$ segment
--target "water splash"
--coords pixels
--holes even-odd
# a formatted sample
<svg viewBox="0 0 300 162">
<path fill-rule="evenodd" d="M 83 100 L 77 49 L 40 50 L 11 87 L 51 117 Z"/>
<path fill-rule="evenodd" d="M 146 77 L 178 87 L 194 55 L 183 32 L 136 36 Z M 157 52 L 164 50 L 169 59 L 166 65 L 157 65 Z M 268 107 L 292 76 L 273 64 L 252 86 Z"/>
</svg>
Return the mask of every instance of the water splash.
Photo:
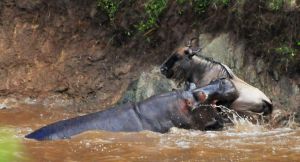
<svg viewBox="0 0 300 162">
<path fill-rule="evenodd" d="M 295 128 L 299 127 L 299 125 L 295 120 L 296 116 L 296 112 L 293 112 L 289 117 L 287 124 L 287 127 L 291 128 Z"/>
<path fill-rule="evenodd" d="M 267 129 L 264 124 L 265 122 L 263 116 L 262 118 L 262 114 L 257 114 L 256 113 L 257 117 L 251 116 L 246 116 L 244 117 L 240 115 L 234 110 L 228 108 L 224 106 L 220 105 L 221 106 L 215 106 L 221 109 L 221 114 L 226 114 L 227 118 L 233 123 L 233 127 L 227 127 L 228 130 L 238 132 L 262 132 L 267 130 Z M 254 119 L 254 123 L 253 121 Z M 259 120 L 260 119 L 262 120 Z"/>
<path fill-rule="evenodd" d="M 270 127 L 275 128 L 289 128 L 296 129 L 300 127 L 300 123 L 295 122 L 296 114 L 295 112 L 288 111 L 281 109 L 277 109 L 273 111 L 270 122 Z M 286 109 L 288 109 L 287 107 Z"/>
</svg>

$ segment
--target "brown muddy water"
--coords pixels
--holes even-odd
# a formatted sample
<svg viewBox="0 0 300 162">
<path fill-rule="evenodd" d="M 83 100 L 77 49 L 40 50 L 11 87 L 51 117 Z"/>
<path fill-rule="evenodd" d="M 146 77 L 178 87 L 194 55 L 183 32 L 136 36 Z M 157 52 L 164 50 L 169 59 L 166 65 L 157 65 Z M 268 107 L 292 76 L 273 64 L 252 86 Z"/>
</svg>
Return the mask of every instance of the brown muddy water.
<svg viewBox="0 0 300 162">
<path fill-rule="evenodd" d="M 185 130 L 173 128 L 169 133 L 163 134 L 146 131 L 131 133 L 116 133 L 101 131 L 93 131 L 81 134 L 71 139 L 54 141 L 38 141 L 25 139 L 24 135 L 36 129 L 52 122 L 76 116 L 81 114 L 71 113 L 65 110 L 52 108 L 51 109 L 38 106 L 20 106 L 13 108 L 0 110 L 0 124 L 8 129 L 15 130 L 16 138 L 21 141 L 22 149 L 14 153 L 15 161 L 44 162 L 42 161 L 61 162 L 106 162 L 111 161 L 116 162 L 120 161 L 124 162 L 131 161 L 148 161 L 152 162 L 161 161 L 217 161 L 215 162 L 224 161 L 268 161 L 272 162 L 293 161 L 300 161 L 300 129 L 282 128 L 268 129 L 263 126 L 254 125 L 244 120 L 239 120 L 234 127 L 230 127 L 223 131 L 211 131 L 205 132 L 193 130 Z"/>
</svg>

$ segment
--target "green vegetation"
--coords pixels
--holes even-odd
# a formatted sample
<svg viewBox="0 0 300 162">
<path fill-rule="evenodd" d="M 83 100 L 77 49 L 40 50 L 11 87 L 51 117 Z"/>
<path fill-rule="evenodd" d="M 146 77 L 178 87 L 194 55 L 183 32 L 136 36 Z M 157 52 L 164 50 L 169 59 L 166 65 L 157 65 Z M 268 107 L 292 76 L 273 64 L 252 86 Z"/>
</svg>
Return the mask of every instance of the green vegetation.
<svg viewBox="0 0 300 162">
<path fill-rule="evenodd" d="M 185 1 L 187 0 L 176 0 L 177 4 L 182 5 L 187 2 Z"/>
<path fill-rule="evenodd" d="M 17 157 L 17 153 L 20 152 L 21 148 L 20 139 L 19 140 L 16 136 L 15 138 L 15 132 L 10 129 L 4 128 L 0 128 L 0 161 L 3 162 L 8 161 L 6 162 L 17 161 L 21 157 Z"/>
<path fill-rule="evenodd" d="M 113 38 L 117 41 L 124 42 L 130 38 L 134 38 L 139 33 L 144 36 L 144 40 L 150 44 L 155 40 L 159 40 L 154 31 L 160 27 L 160 19 L 168 8 L 175 10 L 170 12 L 177 13 L 176 19 L 191 17 L 192 22 L 188 22 L 191 28 L 196 27 L 203 19 L 206 23 L 202 30 L 210 32 L 213 31 L 233 31 L 237 33 L 241 33 L 242 39 L 246 39 L 247 44 L 251 46 L 254 54 L 258 57 L 263 57 L 267 58 L 271 56 L 275 53 L 275 57 L 271 60 L 278 66 L 283 67 L 291 71 L 299 67 L 300 55 L 299 57 L 300 48 L 299 31 L 296 26 L 297 15 L 286 13 L 283 9 L 286 4 L 291 3 L 291 0 L 268 0 L 264 1 L 258 0 L 178 0 L 174 1 L 164 0 L 145 0 L 141 1 L 131 0 L 126 1 L 120 0 L 97 0 L 98 7 L 108 15 L 116 30 L 119 35 Z M 122 24 L 117 24 L 124 21 L 114 22 L 116 14 L 121 9 L 127 13 L 119 16 L 127 15 L 130 20 Z M 272 10 L 268 14 L 259 11 Z M 279 24 L 290 24 L 283 28 Z M 224 24 L 223 22 L 228 20 L 231 23 Z M 135 8 L 131 10 L 131 6 L 135 6 Z M 292 31 L 289 34 L 284 31 Z M 140 7 L 142 2 L 144 6 Z"/>
<path fill-rule="evenodd" d="M 168 0 L 147 0 L 144 7 L 145 13 L 145 14 L 141 16 L 145 18 L 142 20 L 136 25 L 135 26 L 138 31 L 143 32 L 149 31 L 151 29 L 158 27 L 159 18 L 162 14 L 164 10 L 168 7 Z M 200 14 L 204 13 L 209 8 L 207 7 L 213 6 L 212 5 L 216 7 L 221 6 L 226 6 L 229 4 L 230 0 L 176 0 L 176 3 L 181 6 L 187 3 L 191 4 L 193 9 L 195 13 Z M 107 14 L 111 22 L 113 22 L 122 2 L 124 2 L 121 0 L 97 0 L 97 4 L 98 8 Z M 183 14 L 183 10 L 179 10 L 179 14 Z M 130 0 L 129 4 L 130 3 L 134 3 L 136 1 Z"/>
<path fill-rule="evenodd" d="M 194 0 L 192 1 L 194 9 L 194 10 L 197 14 L 201 14 L 205 12 L 212 2 L 213 1 L 215 0 L 210 1 L 212 0 Z"/>
<path fill-rule="evenodd" d="M 283 46 L 276 48 L 275 47 L 275 52 L 280 55 L 287 59 L 293 59 L 291 58 L 295 57 L 296 53 L 296 49 L 290 47 L 286 45 L 283 45 Z"/>
<path fill-rule="evenodd" d="M 193 9 L 195 13 L 200 15 L 206 12 L 207 10 L 210 6 L 219 7 L 225 6 L 229 5 L 230 0 L 176 0 L 177 4 L 182 5 L 186 3 L 190 3 L 193 7 Z"/>
<path fill-rule="evenodd" d="M 208 7 L 212 6 L 217 7 L 221 7 L 230 5 L 229 4 L 230 0 L 193 0 L 193 3 L 194 9 L 197 14 L 201 14 L 207 11 Z"/>
<path fill-rule="evenodd" d="M 279 64 L 277 64 L 277 67 L 281 69 L 281 71 L 287 71 L 289 66 L 295 66 L 296 63 L 297 65 L 297 58 L 298 50 L 294 48 L 290 47 L 286 45 L 282 45 L 281 47 L 275 48 L 275 53 L 277 54 L 276 59 L 278 62 L 279 60 Z"/>
<path fill-rule="evenodd" d="M 111 22 L 115 19 L 115 15 L 118 10 L 119 6 L 121 2 L 121 0 L 97 0 L 97 6 L 104 12 L 108 15 Z"/>
<path fill-rule="evenodd" d="M 283 8 L 284 2 L 286 0 L 267 0 L 267 2 L 266 2 L 269 9 L 274 10 L 272 11 L 277 11 Z"/>
<path fill-rule="evenodd" d="M 137 26 L 137 29 L 140 31 L 144 32 L 154 27 L 156 27 L 158 26 L 157 22 L 159 17 L 162 13 L 167 7 L 168 0 L 151 0 L 147 2 L 145 6 L 146 16 L 147 17 L 145 21 L 140 22 Z"/>
<path fill-rule="evenodd" d="M 214 0 L 214 4 L 216 5 L 223 6 L 228 6 L 230 2 L 230 0 Z"/>
</svg>

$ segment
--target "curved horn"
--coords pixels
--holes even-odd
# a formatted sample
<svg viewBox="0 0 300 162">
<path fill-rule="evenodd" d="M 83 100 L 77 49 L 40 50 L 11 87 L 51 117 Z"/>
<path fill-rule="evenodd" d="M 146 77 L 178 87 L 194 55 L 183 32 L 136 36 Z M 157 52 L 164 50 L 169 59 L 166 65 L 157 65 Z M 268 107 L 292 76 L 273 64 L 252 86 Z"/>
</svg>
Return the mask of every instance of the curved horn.
<svg viewBox="0 0 300 162">
<path fill-rule="evenodd" d="M 194 37 L 190 39 L 187 44 L 186 47 L 190 47 L 188 48 L 192 47 L 192 43 L 194 40 L 198 40 L 198 38 L 196 37 Z"/>
<path fill-rule="evenodd" d="M 194 51 L 193 49 L 192 52 L 193 53 L 197 53 L 201 51 L 202 49 L 200 46 L 199 48 Z"/>
</svg>

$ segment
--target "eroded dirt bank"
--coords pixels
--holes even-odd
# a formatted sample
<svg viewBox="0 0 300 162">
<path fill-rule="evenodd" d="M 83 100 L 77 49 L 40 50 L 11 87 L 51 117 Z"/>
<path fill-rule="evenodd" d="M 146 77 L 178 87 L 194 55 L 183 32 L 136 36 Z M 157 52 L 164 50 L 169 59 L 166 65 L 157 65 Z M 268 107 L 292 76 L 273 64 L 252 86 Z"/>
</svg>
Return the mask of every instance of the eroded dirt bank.
<svg viewBox="0 0 300 162">
<path fill-rule="evenodd" d="M 130 81 L 137 78 L 142 71 L 147 71 L 153 67 L 150 66 L 160 64 L 166 57 L 184 38 L 186 33 L 190 33 L 191 29 L 189 26 L 192 22 L 185 23 L 186 19 L 173 18 L 167 15 L 165 27 L 156 33 L 156 39 L 151 42 L 147 42 L 143 36 L 128 37 L 124 36 L 123 32 L 124 28 L 134 23 L 137 13 L 120 14 L 118 18 L 120 24 L 125 24 L 124 27 L 120 26 L 116 27 L 110 23 L 107 16 L 102 11 L 97 9 L 96 1 L 92 0 L 86 1 L 42 1 L 44 0 L 35 1 L 31 0 L 23 1 L 6 0 L 1 2 L 0 51 L 1 70 L 0 87 L 1 97 L 5 98 L 10 97 L 25 98 L 25 102 L 34 102 L 38 99 L 44 100 L 48 103 L 54 102 L 63 106 L 69 105 L 75 101 L 80 108 L 87 104 L 95 103 L 95 109 L 101 109 L 116 102 Z M 136 6 L 136 12 L 142 12 L 143 4 L 141 0 L 140 6 Z M 172 29 L 165 30 L 171 26 Z M 92 108 L 93 104 L 87 107 Z"/>
<path fill-rule="evenodd" d="M 65 107 L 69 107 L 76 111 L 81 110 L 85 111 L 104 108 L 115 103 L 120 97 L 131 81 L 137 79 L 142 71 L 150 71 L 154 65 L 158 65 L 177 47 L 193 36 L 198 36 L 203 33 L 209 33 L 206 45 L 210 43 L 224 33 L 230 33 L 231 47 L 225 48 L 230 51 L 243 44 L 241 48 L 243 57 L 239 57 L 234 51 L 230 56 L 234 62 L 243 62 L 237 66 L 233 63 L 235 70 L 249 82 L 263 89 L 275 99 L 276 106 L 282 108 L 290 108 L 295 111 L 299 110 L 299 86 L 300 82 L 299 75 L 299 46 L 290 43 L 300 40 L 299 31 L 293 27 L 299 25 L 299 17 L 298 0 L 293 8 L 287 8 L 279 13 L 263 8 L 264 4 L 258 3 L 248 10 L 242 10 L 251 4 L 245 3 L 239 7 L 230 2 L 229 6 L 213 7 L 200 17 L 188 9 L 191 4 L 181 6 L 172 1 L 168 2 L 168 6 L 159 18 L 159 26 L 143 33 L 135 31 L 134 27 L 141 19 L 144 9 L 145 0 L 139 0 L 123 4 L 122 8 L 117 13 L 113 23 L 105 13 L 98 8 L 95 0 L 54 1 L 40 0 L 2 0 L 0 4 L 1 13 L 0 24 L 0 94 L 3 101 L 8 102 L 7 98 L 14 98 L 27 102 L 36 102 L 40 101 L 47 104 L 55 104 Z M 286 60 L 280 55 L 270 58 L 270 53 L 266 53 L 267 49 L 259 46 L 267 45 L 271 52 L 281 47 L 280 40 L 287 43 L 288 47 L 292 47 L 296 56 L 286 67 Z M 282 26 L 288 22 L 292 22 L 289 27 Z M 250 16 L 252 11 L 259 19 Z M 246 70 L 252 74 L 252 78 L 248 77 Z M 260 80 L 250 80 L 259 76 Z M 262 8 L 259 14 L 257 8 Z M 217 43 L 213 48 L 219 48 Z"/>
</svg>

